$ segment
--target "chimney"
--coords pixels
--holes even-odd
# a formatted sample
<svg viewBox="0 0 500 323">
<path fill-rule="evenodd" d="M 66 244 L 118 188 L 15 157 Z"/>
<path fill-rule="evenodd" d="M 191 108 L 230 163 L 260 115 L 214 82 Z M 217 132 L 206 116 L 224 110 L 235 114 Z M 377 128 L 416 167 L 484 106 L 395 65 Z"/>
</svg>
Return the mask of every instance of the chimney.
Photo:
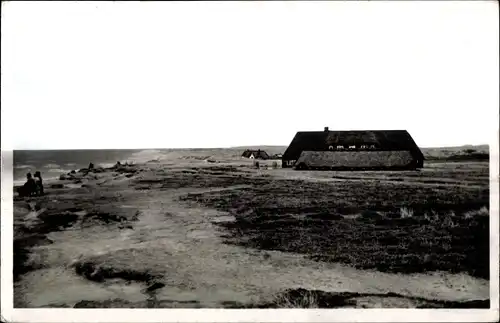
<svg viewBox="0 0 500 323">
<path fill-rule="evenodd" d="M 324 131 L 327 132 L 329 131 L 329 128 L 328 127 L 324 127 Z"/>
</svg>

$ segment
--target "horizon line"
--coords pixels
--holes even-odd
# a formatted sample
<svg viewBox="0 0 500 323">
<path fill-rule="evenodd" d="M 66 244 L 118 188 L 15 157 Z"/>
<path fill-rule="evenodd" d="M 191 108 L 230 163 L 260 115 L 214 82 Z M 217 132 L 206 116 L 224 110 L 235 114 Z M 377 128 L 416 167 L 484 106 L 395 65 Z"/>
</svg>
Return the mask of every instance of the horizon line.
<svg viewBox="0 0 500 323">
<path fill-rule="evenodd" d="M 236 149 L 256 147 L 287 147 L 290 145 L 269 145 L 262 144 L 258 145 L 245 145 L 239 146 L 217 147 L 185 147 L 171 148 L 165 147 L 161 148 L 157 147 L 130 148 L 78 148 L 74 149 L 68 148 L 45 148 L 41 149 L 37 148 L 27 149 L 13 149 L 10 151 L 52 151 L 63 150 L 68 151 L 75 150 L 161 150 L 168 149 L 175 150 L 198 149 L 196 150 L 209 149 Z M 486 146 L 490 147 L 490 144 L 463 144 L 465 145 L 445 146 L 417 146 L 418 148 L 423 149 L 440 149 L 470 147 Z M 2 153 L 3 152 L 9 151 L 2 149 Z"/>
</svg>

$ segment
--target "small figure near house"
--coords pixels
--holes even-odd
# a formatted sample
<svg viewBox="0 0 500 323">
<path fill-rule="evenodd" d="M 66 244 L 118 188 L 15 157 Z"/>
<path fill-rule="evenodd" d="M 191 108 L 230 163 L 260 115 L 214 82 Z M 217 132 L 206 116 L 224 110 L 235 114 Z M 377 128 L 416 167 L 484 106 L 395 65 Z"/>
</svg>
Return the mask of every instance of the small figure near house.
<svg viewBox="0 0 500 323">
<path fill-rule="evenodd" d="M 89 171 L 90 170 L 94 169 L 94 164 L 91 162 L 88 167 Z"/>
<path fill-rule="evenodd" d="M 44 195 L 43 182 L 40 171 L 36 171 L 34 176 L 36 185 L 36 194 L 39 195 Z"/>
</svg>

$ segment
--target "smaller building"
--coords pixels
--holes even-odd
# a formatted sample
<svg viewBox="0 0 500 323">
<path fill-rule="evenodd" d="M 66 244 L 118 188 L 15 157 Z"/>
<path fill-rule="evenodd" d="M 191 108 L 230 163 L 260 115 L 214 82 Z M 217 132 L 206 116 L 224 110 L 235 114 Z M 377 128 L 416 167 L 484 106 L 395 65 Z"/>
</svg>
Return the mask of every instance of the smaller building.
<svg viewBox="0 0 500 323">
<path fill-rule="evenodd" d="M 259 149 L 257 150 L 245 150 L 242 155 L 243 158 L 256 159 L 260 159 L 264 160 L 269 159 L 269 155 L 264 151 Z"/>
</svg>

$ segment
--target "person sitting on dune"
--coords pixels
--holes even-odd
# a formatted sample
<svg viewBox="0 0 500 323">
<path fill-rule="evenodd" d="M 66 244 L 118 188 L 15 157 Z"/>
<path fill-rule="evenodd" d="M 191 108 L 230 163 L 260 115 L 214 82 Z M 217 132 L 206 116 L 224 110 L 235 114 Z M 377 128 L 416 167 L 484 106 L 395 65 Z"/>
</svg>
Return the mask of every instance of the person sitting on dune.
<svg viewBox="0 0 500 323">
<path fill-rule="evenodd" d="M 37 171 L 36 171 L 34 176 L 36 185 L 36 191 L 37 195 L 44 195 L 43 183 L 41 175 L 41 172 Z"/>
<path fill-rule="evenodd" d="M 36 183 L 34 179 L 32 177 L 31 173 L 27 173 L 27 180 L 25 184 L 21 187 L 18 190 L 18 192 L 19 196 L 23 197 L 27 197 L 32 196 L 36 194 Z"/>
</svg>

